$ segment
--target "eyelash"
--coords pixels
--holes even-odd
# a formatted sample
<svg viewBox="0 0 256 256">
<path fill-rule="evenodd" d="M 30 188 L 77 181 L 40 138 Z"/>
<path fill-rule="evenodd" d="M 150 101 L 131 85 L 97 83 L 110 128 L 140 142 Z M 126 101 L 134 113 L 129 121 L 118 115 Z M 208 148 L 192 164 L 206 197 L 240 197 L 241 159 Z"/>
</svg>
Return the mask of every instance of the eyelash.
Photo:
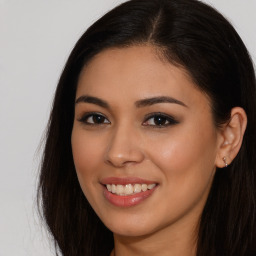
<svg viewBox="0 0 256 256">
<path fill-rule="evenodd" d="M 88 113 L 84 115 L 79 119 L 77 120 L 80 122 L 86 125 L 99 125 L 110 124 L 110 121 L 106 122 L 105 121 L 106 120 L 108 120 L 103 114 L 99 113 L 92 112 L 94 113 Z M 103 123 L 96 123 L 95 120 L 92 119 L 94 118 L 98 118 L 96 117 L 100 118 L 104 118 L 104 121 Z M 95 122 L 88 122 L 88 121 L 90 118 Z"/>
<path fill-rule="evenodd" d="M 146 116 L 145 121 L 143 121 L 142 125 L 145 126 L 150 126 L 154 128 L 162 128 L 177 124 L 180 123 L 172 117 L 168 115 L 158 112 L 156 113 L 152 113 Z M 100 125 L 111 124 L 111 123 L 103 114 L 94 112 L 92 113 L 88 113 L 82 116 L 78 121 L 86 125 Z M 154 123 L 157 121 L 162 121 L 165 123 L 163 124 L 151 124 L 149 123 L 150 119 L 152 119 Z M 100 122 L 98 124 L 97 121 L 95 118 L 98 118 L 98 119 Z M 104 122 L 101 122 L 103 120 L 99 118 L 103 118 Z M 91 119 L 90 121 L 89 123 L 89 119 Z M 106 121 L 107 119 L 107 123 Z"/>
<path fill-rule="evenodd" d="M 154 128 L 162 128 L 177 124 L 179 123 L 176 119 L 171 116 L 164 114 L 160 112 L 155 112 L 157 113 L 152 113 L 146 116 L 146 118 L 144 122 L 143 123 L 144 126 L 150 126 Z M 150 119 L 153 119 L 153 122 L 155 122 L 158 120 L 155 118 L 161 118 L 163 122 L 164 121 L 165 121 L 164 124 L 158 124 L 160 125 L 154 124 L 144 124 L 148 122 L 149 122 Z"/>
</svg>

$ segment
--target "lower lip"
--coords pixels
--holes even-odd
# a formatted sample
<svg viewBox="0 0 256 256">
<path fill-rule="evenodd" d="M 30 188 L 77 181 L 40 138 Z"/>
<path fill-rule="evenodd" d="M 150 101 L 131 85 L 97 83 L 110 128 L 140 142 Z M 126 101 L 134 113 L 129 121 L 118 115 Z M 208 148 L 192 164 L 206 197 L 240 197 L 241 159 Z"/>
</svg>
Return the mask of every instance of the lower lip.
<svg viewBox="0 0 256 256">
<path fill-rule="evenodd" d="M 108 191 L 106 187 L 104 185 L 104 195 L 107 200 L 112 204 L 119 207 L 129 207 L 134 206 L 139 204 L 149 197 L 155 190 L 155 189 L 157 186 L 147 191 L 134 194 L 125 196 L 121 196 L 116 194 L 114 194 Z"/>
</svg>

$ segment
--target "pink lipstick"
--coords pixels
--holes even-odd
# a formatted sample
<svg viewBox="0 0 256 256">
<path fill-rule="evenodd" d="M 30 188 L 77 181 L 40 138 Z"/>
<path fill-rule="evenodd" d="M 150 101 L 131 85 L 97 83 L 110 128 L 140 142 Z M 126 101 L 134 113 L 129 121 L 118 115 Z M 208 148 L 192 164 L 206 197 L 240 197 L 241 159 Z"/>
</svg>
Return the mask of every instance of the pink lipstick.
<svg viewBox="0 0 256 256">
<path fill-rule="evenodd" d="M 119 207 L 129 207 L 134 206 L 140 203 L 150 196 L 156 190 L 157 184 L 155 181 L 151 181 L 135 177 L 126 177 L 122 178 L 116 177 L 109 177 L 104 179 L 100 182 L 104 187 L 103 193 L 106 199 L 112 204 Z"/>
</svg>

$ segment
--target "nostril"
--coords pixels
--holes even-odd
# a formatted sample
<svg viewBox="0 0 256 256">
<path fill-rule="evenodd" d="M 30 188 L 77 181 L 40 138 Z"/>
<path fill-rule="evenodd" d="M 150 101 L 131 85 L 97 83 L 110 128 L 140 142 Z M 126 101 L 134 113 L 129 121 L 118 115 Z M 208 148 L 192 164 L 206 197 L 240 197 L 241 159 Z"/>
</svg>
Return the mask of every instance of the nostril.
<svg viewBox="0 0 256 256">
<path fill-rule="evenodd" d="M 111 148 L 106 154 L 105 159 L 106 163 L 119 168 L 130 164 L 134 164 L 139 163 L 142 161 L 143 161 L 144 157 L 143 151 L 139 148 L 133 147 L 130 146 L 130 150 L 128 147 L 122 146 L 123 147 L 118 149 L 116 148 Z"/>
</svg>

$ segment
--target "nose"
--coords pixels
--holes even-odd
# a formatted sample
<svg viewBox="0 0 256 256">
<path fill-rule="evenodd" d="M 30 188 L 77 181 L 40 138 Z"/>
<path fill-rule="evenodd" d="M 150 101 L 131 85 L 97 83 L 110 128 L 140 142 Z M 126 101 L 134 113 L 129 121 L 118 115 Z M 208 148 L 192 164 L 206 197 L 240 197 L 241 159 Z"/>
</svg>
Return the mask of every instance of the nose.
<svg viewBox="0 0 256 256">
<path fill-rule="evenodd" d="M 129 126 L 122 126 L 116 128 L 112 133 L 110 137 L 106 152 L 105 159 L 106 163 L 110 164 L 113 166 L 120 168 L 125 166 L 129 164 L 134 164 L 142 162 L 144 158 L 143 145 L 140 135 Z"/>
</svg>

